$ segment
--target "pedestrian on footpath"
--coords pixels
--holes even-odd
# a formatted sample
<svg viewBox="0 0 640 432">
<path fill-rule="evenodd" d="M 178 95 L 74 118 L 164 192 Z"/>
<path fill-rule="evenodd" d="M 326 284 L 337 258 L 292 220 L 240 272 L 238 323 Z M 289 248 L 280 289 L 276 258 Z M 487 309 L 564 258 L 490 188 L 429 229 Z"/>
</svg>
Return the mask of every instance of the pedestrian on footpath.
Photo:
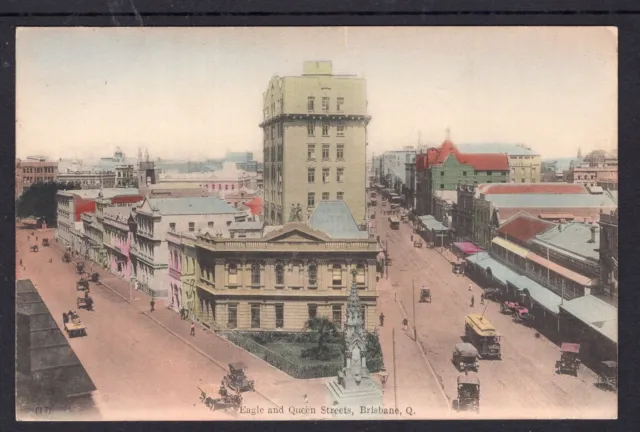
<svg viewBox="0 0 640 432">
<path fill-rule="evenodd" d="M 469 282 L 468 291 L 472 291 L 472 284 L 470 283 Z"/>
<path fill-rule="evenodd" d="M 404 318 L 402 322 L 403 326 L 403 328 L 406 332 L 408 329 L 408 319 L 406 318 Z"/>
<path fill-rule="evenodd" d="M 305 405 L 309 405 L 307 404 L 309 403 L 307 394 L 304 394 L 303 396 Z"/>
<path fill-rule="evenodd" d="M 474 307 L 474 297 L 472 294 L 470 307 Z"/>
<path fill-rule="evenodd" d="M 380 327 L 382 327 L 384 323 L 384 319 L 385 317 L 383 313 L 381 313 L 379 317 L 380 321 Z"/>
<path fill-rule="evenodd" d="M 155 310 L 154 308 L 155 306 L 155 302 L 153 298 L 152 298 L 150 302 L 150 306 L 151 308 L 150 310 L 151 312 Z"/>
<path fill-rule="evenodd" d="M 195 336 L 195 325 L 193 321 L 192 321 L 190 330 L 190 334 L 191 336 Z"/>
<path fill-rule="evenodd" d="M 485 298 L 484 293 L 481 293 L 480 302 L 481 305 L 484 305 L 484 300 Z"/>
<path fill-rule="evenodd" d="M 23 262 L 21 258 L 20 261 L 20 266 L 23 266 Z"/>
</svg>

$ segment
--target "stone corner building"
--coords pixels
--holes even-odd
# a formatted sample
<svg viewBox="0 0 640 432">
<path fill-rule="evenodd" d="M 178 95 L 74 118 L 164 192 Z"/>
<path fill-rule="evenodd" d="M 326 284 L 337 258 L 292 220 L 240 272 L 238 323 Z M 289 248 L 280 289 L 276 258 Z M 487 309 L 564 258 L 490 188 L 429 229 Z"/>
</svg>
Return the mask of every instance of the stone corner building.
<svg viewBox="0 0 640 432">
<path fill-rule="evenodd" d="M 304 223 L 290 223 L 266 234 L 260 238 L 224 238 L 207 233 L 199 235 L 195 244 L 197 258 L 196 279 L 198 320 L 213 328 L 227 328 L 245 331 L 301 331 L 309 318 L 317 316 L 327 316 L 341 327 L 344 321 L 350 285 L 350 272 L 355 269 L 356 281 L 363 310 L 365 330 L 374 330 L 376 323 L 376 256 L 378 252 L 376 241 L 368 238 L 335 238 Z"/>
</svg>

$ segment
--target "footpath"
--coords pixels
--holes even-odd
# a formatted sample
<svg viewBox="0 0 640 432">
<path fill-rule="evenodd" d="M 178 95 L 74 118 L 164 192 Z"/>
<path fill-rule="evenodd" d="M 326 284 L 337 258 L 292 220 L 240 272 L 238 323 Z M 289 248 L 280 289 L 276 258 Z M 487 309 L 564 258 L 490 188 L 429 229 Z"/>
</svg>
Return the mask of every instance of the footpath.
<svg viewBox="0 0 640 432">
<path fill-rule="evenodd" d="M 427 358 L 413 338 L 413 324 L 403 304 L 396 300 L 396 290 L 400 287 L 394 287 L 391 279 L 381 278 L 378 284 L 378 309 L 385 317 L 383 326 L 378 329 L 386 369 L 389 374 L 385 387 L 385 405 L 390 407 L 397 406 L 402 413 L 403 417 L 409 418 L 406 408 L 411 407 L 418 418 L 434 418 L 442 417 L 447 411 L 450 405 L 443 391 L 440 383 L 432 369 Z M 410 321 L 406 332 L 403 328 L 402 322 L 406 317 Z M 395 359 L 394 354 L 393 332 L 395 332 Z"/>
<path fill-rule="evenodd" d="M 141 291 L 132 290 L 129 282 L 109 272 L 100 266 L 81 257 L 72 257 L 72 266 L 79 261 L 85 261 L 87 273 L 96 272 L 100 275 L 100 284 L 91 284 L 91 290 L 109 290 L 128 303 L 196 351 L 207 358 L 217 367 L 227 372 L 229 363 L 242 362 L 246 365 L 248 378 L 255 381 L 255 392 L 271 403 L 259 405 L 265 408 L 284 406 L 284 416 L 288 419 L 292 418 L 287 413 L 288 406 L 305 407 L 304 395 L 308 395 L 308 406 L 316 406 L 327 405 L 326 397 L 327 392 L 324 386 L 325 379 L 297 380 L 230 342 L 212 331 L 196 324 L 195 336 L 190 335 L 191 320 L 183 320 L 178 313 L 168 307 L 163 300 L 156 299 L 155 310 L 151 313 L 150 308 L 151 296 Z M 65 248 L 54 240 L 51 245 L 62 255 Z M 251 420 L 251 414 L 240 414 L 241 417 Z"/>
</svg>

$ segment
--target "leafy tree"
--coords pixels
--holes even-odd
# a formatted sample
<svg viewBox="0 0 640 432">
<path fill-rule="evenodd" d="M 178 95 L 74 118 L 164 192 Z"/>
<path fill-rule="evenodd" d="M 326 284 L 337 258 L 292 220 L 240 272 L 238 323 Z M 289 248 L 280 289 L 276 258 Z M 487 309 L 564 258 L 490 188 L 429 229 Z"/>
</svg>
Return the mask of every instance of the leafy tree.
<svg viewBox="0 0 640 432">
<path fill-rule="evenodd" d="M 329 360 L 336 356 L 337 352 L 328 345 L 331 342 L 337 341 L 340 336 L 340 333 L 335 324 L 327 317 L 323 316 L 309 319 L 305 325 L 304 331 L 313 333 L 317 342 L 317 346 L 303 350 L 301 354 L 303 358 L 309 357 L 318 360 Z"/>
<path fill-rule="evenodd" d="M 63 190 L 80 189 L 80 187 L 71 183 L 62 183 L 49 182 L 45 183 L 36 183 L 27 188 L 18 199 L 16 205 L 16 213 L 18 217 L 24 218 L 33 217 L 39 219 L 43 219 L 49 226 L 55 226 L 57 219 L 57 208 L 56 195 L 59 190 Z"/>
<path fill-rule="evenodd" d="M 377 332 L 368 332 L 366 335 L 366 340 L 365 340 L 367 355 L 367 366 L 371 372 L 377 372 L 384 368 L 383 357 L 382 351 L 379 339 L 379 336 Z"/>
</svg>

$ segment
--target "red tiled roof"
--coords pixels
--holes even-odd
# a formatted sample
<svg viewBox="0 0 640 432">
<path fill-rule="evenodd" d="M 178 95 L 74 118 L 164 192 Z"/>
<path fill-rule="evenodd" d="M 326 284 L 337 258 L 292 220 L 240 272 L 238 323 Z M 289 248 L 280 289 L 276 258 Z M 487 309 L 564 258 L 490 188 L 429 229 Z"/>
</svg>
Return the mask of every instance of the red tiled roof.
<svg viewBox="0 0 640 432">
<path fill-rule="evenodd" d="M 263 200 L 260 196 L 256 196 L 252 199 L 244 204 L 251 209 L 252 216 L 253 215 L 261 215 L 263 211 Z"/>
<path fill-rule="evenodd" d="M 561 213 L 566 212 L 567 208 L 556 208 L 552 207 L 546 208 L 541 207 L 537 208 L 511 207 L 500 207 L 499 219 L 501 224 L 507 222 L 512 217 L 522 212 L 533 214 L 554 213 Z M 574 217 L 574 220 L 582 220 L 586 218 L 591 221 L 599 221 L 600 217 L 600 207 L 581 207 L 579 208 L 571 208 L 571 211 Z M 603 209 L 605 213 L 610 210 L 614 210 L 608 207 Z"/>
<path fill-rule="evenodd" d="M 564 183 L 511 183 L 497 184 L 484 184 L 479 186 L 484 194 L 587 194 L 588 192 L 584 186 L 580 184 Z"/>
<path fill-rule="evenodd" d="M 500 233 L 523 242 L 527 242 L 535 236 L 548 230 L 555 226 L 553 223 L 536 218 L 528 214 L 520 214 L 504 224 L 498 230 Z"/>
<path fill-rule="evenodd" d="M 509 171 L 509 161 L 506 153 L 490 153 L 482 154 L 458 154 L 458 159 L 461 163 L 473 166 L 476 171 L 486 171 L 490 170 L 501 171 Z"/>
<path fill-rule="evenodd" d="M 442 164 L 447 158 L 450 154 L 454 154 L 454 155 L 459 161 L 461 154 L 457 148 L 450 140 L 446 140 L 440 147 L 436 158 L 434 162 L 436 164 Z"/>
</svg>

